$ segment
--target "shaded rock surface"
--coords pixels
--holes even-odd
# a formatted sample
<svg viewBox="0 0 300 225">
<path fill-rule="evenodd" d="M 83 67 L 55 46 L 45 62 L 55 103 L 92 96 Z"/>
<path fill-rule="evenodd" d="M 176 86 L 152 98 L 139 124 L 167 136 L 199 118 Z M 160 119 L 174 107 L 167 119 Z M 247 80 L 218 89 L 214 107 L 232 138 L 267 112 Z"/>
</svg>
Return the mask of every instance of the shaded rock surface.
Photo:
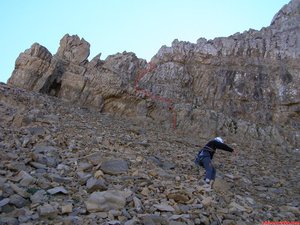
<svg viewBox="0 0 300 225">
<path fill-rule="evenodd" d="M 88 62 L 89 50 L 89 43 L 75 35 L 65 35 L 60 42 L 60 46 L 56 54 L 52 55 L 46 48 L 36 43 L 18 57 L 13 73 L 7 84 L 58 97 L 71 102 L 76 102 L 83 106 L 93 107 L 102 112 L 109 112 L 115 114 L 156 121 L 166 127 L 175 127 L 185 133 L 196 137 L 198 133 L 207 138 L 220 133 L 229 136 L 234 142 L 245 142 L 259 144 L 264 143 L 269 146 L 290 149 L 299 149 L 299 140 L 300 64 L 300 21 L 299 0 L 292 0 L 289 4 L 285 5 L 274 17 L 269 27 L 263 28 L 259 31 L 251 29 L 242 33 L 237 33 L 227 37 L 222 37 L 209 40 L 201 38 L 195 43 L 174 40 L 170 47 L 163 46 L 148 64 L 144 59 L 137 58 L 134 53 L 123 52 L 108 57 L 104 60 L 100 60 L 101 53 Z"/>
<path fill-rule="evenodd" d="M 139 121 L 117 117 L 90 109 L 52 97 L 34 92 L 30 92 L 0 84 L 0 215 L 0 224 L 124 224 L 258 224 L 271 218 L 275 221 L 290 221 L 299 218 L 300 197 L 299 192 L 299 169 L 300 161 L 299 152 L 286 152 L 273 148 L 257 148 L 245 143 L 234 146 L 239 154 L 235 155 L 220 151 L 216 152 L 214 161 L 217 169 L 217 177 L 214 190 L 209 192 L 203 187 L 204 170 L 194 167 L 193 159 L 199 149 L 198 145 L 203 145 L 207 140 L 200 136 L 196 139 L 188 135 L 184 135 L 178 130 L 169 130 L 147 120 Z M 118 173 L 107 172 L 103 165 L 108 162 L 120 162 L 120 168 L 114 164 L 108 164 L 108 168 Z"/>
</svg>

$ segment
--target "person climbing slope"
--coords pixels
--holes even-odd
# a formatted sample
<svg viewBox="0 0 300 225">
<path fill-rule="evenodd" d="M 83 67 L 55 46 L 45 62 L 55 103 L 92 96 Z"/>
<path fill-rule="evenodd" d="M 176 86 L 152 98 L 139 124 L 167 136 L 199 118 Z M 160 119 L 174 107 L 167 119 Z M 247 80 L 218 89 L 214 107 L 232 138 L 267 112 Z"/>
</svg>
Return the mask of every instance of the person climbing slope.
<svg viewBox="0 0 300 225">
<path fill-rule="evenodd" d="M 217 149 L 221 149 L 229 152 L 233 152 L 235 150 L 224 143 L 223 139 L 220 137 L 216 137 L 208 142 L 198 153 L 194 161 L 197 166 L 201 166 L 205 168 L 205 182 L 207 187 L 212 188 L 214 180 L 215 180 L 216 173 L 216 169 L 214 167 L 212 163 L 213 155 L 215 154 L 216 150 Z"/>
</svg>

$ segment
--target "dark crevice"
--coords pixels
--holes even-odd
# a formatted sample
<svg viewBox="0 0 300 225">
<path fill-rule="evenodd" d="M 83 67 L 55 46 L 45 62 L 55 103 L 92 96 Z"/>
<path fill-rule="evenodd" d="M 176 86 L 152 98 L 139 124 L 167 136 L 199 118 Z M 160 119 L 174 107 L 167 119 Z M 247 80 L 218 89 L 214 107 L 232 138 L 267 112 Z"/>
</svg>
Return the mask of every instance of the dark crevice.
<svg viewBox="0 0 300 225">
<path fill-rule="evenodd" d="M 53 96 L 57 97 L 61 87 L 61 82 L 59 81 L 56 80 L 58 79 L 55 79 L 49 88 L 49 93 L 47 93 L 51 96 Z"/>
</svg>

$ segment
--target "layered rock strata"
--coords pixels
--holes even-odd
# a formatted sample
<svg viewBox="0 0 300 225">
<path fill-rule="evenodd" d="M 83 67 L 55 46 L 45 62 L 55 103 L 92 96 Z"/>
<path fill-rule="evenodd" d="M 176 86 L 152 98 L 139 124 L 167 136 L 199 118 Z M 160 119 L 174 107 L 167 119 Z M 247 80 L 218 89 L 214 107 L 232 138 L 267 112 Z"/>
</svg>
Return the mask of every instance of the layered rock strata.
<svg viewBox="0 0 300 225">
<path fill-rule="evenodd" d="M 97 108 L 99 111 L 145 119 L 150 119 L 170 128 L 175 125 L 177 130 L 196 136 L 200 136 L 208 138 L 215 135 L 222 135 L 232 140 L 251 144 L 255 143 L 287 149 L 299 149 L 300 107 L 300 96 L 299 92 L 300 80 L 300 0 L 292 0 L 289 4 L 285 5 L 274 17 L 269 27 L 263 28 L 259 31 L 251 29 L 242 33 L 237 33 L 227 37 L 216 38 L 212 40 L 201 38 L 196 43 L 192 43 L 175 40 L 170 47 L 163 46 L 148 64 L 144 59 L 137 58 L 135 54 L 126 52 L 116 54 L 101 60 L 99 54 L 89 62 L 89 43 L 77 36 L 65 35 L 62 39 L 57 53 L 53 55 L 44 47 L 36 43 L 18 57 L 15 68 L 8 84 L 58 97 L 85 106 Z"/>
</svg>

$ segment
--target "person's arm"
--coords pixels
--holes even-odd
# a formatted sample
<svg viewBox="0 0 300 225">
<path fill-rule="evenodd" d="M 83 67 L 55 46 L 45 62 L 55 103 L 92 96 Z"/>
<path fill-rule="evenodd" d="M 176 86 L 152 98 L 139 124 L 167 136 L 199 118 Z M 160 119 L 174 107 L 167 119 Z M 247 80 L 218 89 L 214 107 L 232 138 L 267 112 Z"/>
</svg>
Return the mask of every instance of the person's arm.
<svg viewBox="0 0 300 225">
<path fill-rule="evenodd" d="M 215 145 L 217 149 L 221 149 L 229 152 L 233 152 L 234 150 L 234 149 L 223 143 L 216 141 L 215 140 Z"/>
</svg>

